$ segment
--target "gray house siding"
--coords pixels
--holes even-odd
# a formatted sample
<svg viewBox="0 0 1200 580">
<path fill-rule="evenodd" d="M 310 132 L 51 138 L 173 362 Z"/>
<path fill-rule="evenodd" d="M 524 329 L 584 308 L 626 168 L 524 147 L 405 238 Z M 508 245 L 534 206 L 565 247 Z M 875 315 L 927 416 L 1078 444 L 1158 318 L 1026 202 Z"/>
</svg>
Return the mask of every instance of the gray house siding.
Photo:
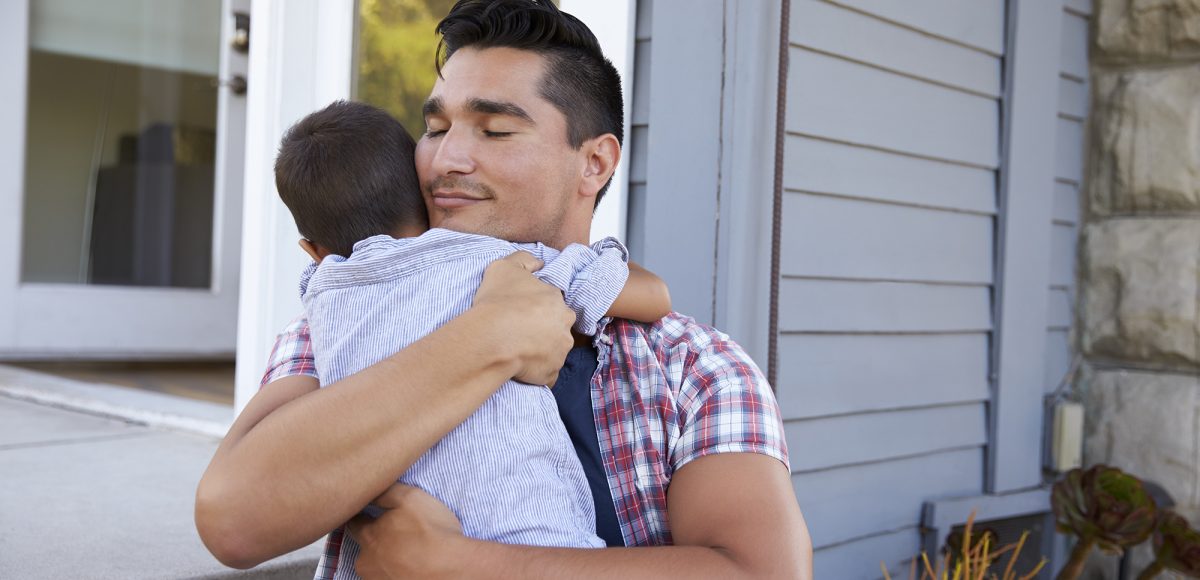
<svg viewBox="0 0 1200 580">
<path fill-rule="evenodd" d="M 1039 456 L 1043 377 L 1053 376 L 1040 359 L 1065 360 L 1075 242 L 1085 89 L 1070 72 L 1072 51 L 1086 44 L 1086 23 L 1056 21 L 1086 15 L 1086 5 L 1011 0 L 1025 9 L 1018 20 L 1003 0 L 913 0 L 901 3 L 872 0 L 792 0 L 788 57 L 777 391 L 786 426 L 795 490 L 813 535 L 817 578 L 876 578 L 882 561 L 901 566 L 923 548 L 923 516 L 949 513 L 924 504 L 949 498 L 986 499 L 994 518 L 1017 515 L 1040 484 Z M 641 0 L 638 4 L 631 133 L 626 150 L 631 164 L 629 243 L 634 256 L 671 285 L 677 308 L 731 332 L 765 367 L 769 287 L 771 176 L 779 2 L 751 0 Z M 1050 169 L 1057 136 L 1075 128 L 1076 150 L 1059 145 L 1057 167 L 1073 167 L 1074 182 Z M 1003 77 L 1013 71 L 1024 81 L 1018 91 Z M 687 13 L 687 27 L 663 15 Z M 1060 43 L 1066 76 L 1057 75 Z"/>
<path fill-rule="evenodd" d="M 1083 169 L 1085 131 L 1090 92 L 1087 51 L 1092 6 L 1090 0 L 1065 0 L 1063 8 L 1062 50 L 1060 64 L 1058 121 L 1057 125 L 1052 244 L 1050 251 L 1050 297 L 1047 323 L 1046 392 L 1056 388 L 1069 369 L 1073 354 L 1070 331 L 1074 318 L 1076 245 L 1081 208 L 1080 192 Z"/>
<path fill-rule="evenodd" d="M 625 151 L 629 165 L 629 176 L 627 244 L 635 261 L 644 263 L 645 229 L 646 212 L 649 120 L 650 102 L 650 67 L 653 0 L 638 0 L 635 23 L 635 39 L 630 128 L 630 134 L 626 137 Z"/>
<path fill-rule="evenodd" d="M 816 578 L 854 578 L 878 575 L 880 560 L 899 565 L 920 551 L 921 502 L 936 497 L 979 494 L 983 490 L 997 200 L 1005 14 L 1002 0 L 966 3 L 942 0 L 896 3 L 865 0 L 793 0 L 792 7 L 780 320 L 780 369 L 778 389 L 792 455 L 793 483 L 814 537 Z"/>
<path fill-rule="evenodd" d="M 688 282 L 671 284 L 674 308 L 710 325 L 714 320 L 714 304 L 722 145 L 721 134 L 724 66 L 722 37 L 725 24 L 723 2 L 716 0 L 657 0 L 639 3 L 635 36 L 633 101 L 631 140 L 629 241 L 634 260 L 649 266 L 667 281 Z M 687 24 L 683 27 L 673 15 L 688 14 Z M 654 18 L 656 9 L 673 17 Z M 646 154 L 653 151 L 652 161 Z"/>
</svg>

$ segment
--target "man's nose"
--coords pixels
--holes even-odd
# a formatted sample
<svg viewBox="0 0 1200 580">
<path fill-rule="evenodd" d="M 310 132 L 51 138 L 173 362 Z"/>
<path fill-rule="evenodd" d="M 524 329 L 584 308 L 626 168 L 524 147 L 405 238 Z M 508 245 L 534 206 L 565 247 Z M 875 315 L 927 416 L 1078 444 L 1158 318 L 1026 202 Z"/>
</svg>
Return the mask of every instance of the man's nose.
<svg viewBox="0 0 1200 580">
<path fill-rule="evenodd" d="M 432 168 L 437 175 L 444 175 L 456 173 L 469 174 L 474 170 L 474 143 L 470 136 L 452 127 L 442 137 L 438 142 L 432 162 Z"/>
</svg>

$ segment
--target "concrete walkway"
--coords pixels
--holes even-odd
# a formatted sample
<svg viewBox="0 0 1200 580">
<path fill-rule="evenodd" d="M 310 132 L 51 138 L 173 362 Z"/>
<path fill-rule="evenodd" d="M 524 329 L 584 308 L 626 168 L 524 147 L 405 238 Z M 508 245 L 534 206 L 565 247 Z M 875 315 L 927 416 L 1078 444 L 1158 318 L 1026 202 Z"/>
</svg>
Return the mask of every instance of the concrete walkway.
<svg viewBox="0 0 1200 580">
<path fill-rule="evenodd" d="M 192 514 L 195 487 L 217 445 L 219 434 L 229 420 L 230 408 L 115 387 L 74 382 L 0 366 L 0 571 L 0 577 L 28 579 L 311 578 L 319 553 L 318 545 L 311 546 L 246 572 L 225 568 L 206 551 L 195 530 Z"/>
</svg>

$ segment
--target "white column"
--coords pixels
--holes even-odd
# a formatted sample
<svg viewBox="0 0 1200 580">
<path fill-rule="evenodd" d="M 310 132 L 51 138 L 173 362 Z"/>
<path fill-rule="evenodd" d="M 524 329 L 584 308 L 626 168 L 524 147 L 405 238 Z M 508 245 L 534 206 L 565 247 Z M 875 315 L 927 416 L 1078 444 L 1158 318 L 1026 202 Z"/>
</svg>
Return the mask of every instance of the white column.
<svg viewBox="0 0 1200 580">
<path fill-rule="evenodd" d="M 299 237 L 289 212 L 279 199 L 274 186 L 273 165 L 282 133 L 298 119 L 336 99 L 350 98 L 352 78 L 355 12 L 354 0 L 253 0 L 251 15 L 251 47 L 248 79 L 245 176 L 235 402 L 235 412 L 240 412 L 257 390 L 276 334 L 294 317 L 302 313 L 297 288 L 298 277 L 308 260 L 296 244 Z"/>
<path fill-rule="evenodd" d="M 628 172 L 629 168 L 628 155 L 632 93 L 635 20 L 636 16 L 636 0 L 598 2 L 594 0 L 561 0 L 561 9 L 583 21 L 595 34 L 606 56 L 612 61 L 623 81 L 624 119 L 624 132 L 626 139 L 623 149 L 623 157 L 617 168 L 610 187 L 595 214 L 591 231 L 592 241 L 608 236 L 614 236 L 624 240 L 626 228 Z"/>
</svg>

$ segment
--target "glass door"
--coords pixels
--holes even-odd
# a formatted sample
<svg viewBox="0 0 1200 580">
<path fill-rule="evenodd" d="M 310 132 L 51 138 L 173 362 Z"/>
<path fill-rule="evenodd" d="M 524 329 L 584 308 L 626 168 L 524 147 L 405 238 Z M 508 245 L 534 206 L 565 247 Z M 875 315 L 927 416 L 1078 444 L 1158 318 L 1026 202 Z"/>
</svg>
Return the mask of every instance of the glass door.
<svg viewBox="0 0 1200 580">
<path fill-rule="evenodd" d="M 231 356 L 235 346 L 247 55 L 249 36 L 249 0 L 18 0 L 0 26 L 11 40 L 4 43 L 5 100 L 14 129 L 0 137 L 0 170 L 18 178 L 0 181 L 0 210 L 8 210 L 13 227 L 0 234 L 0 359 L 186 358 Z"/>
</svg>

